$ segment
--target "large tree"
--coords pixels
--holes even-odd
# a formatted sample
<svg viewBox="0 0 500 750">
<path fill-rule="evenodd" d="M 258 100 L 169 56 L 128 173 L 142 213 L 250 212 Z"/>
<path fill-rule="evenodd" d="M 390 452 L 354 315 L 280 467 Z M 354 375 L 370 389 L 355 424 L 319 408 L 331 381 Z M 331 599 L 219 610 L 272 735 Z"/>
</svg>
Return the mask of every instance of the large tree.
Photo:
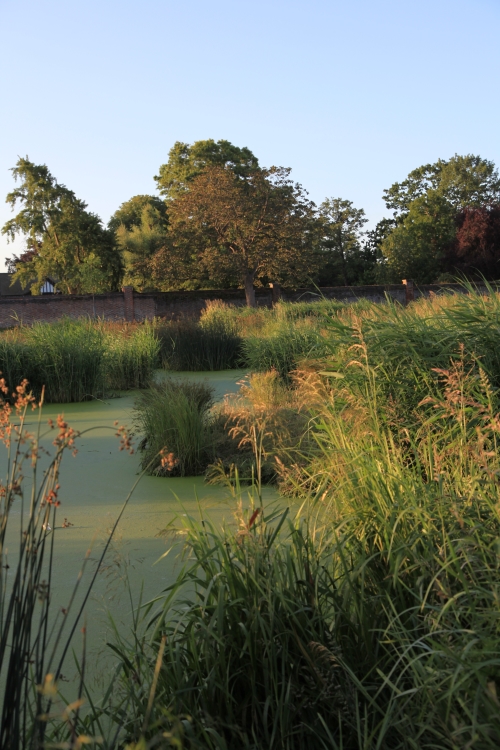
<svg viewBox="0 0 500 750">
<path fill-rule="evenodd" d="M 144 208 L 152 208 L 156 210 L 163 221 L 168 223 L 167 212 L 167 208 L 164 200 L 157 196 L 145 194 L 139 194 L 122 203 L 109 220 L 108 225 L 108 229 L 115 232 L 123 225 L 129 231 L 134 227 L 141 227 L 142 220 L 142 216 Z"/>
<path fill-rule="evenodd" d="M 493 162 L 474 155 L 461 156 L 456 154 L 452 158 L 425 165 L 413 170 L 403 182 L 394 184 L 383 193 L 387 207 L 394 212 L 395 227 L 381 245 L 383 260 L 382 267 L 386 280 L 399 281 L 401 277 L 413 278 L 417 282 L 428 283 L 457 270 L 457 264 L 453 265 L 450 248 L 454 245 L 460 213 L 469 209 L 480 209 L 500 201 L 500 178 Z"/>
<path fill-rule="evenodd" d="M 45 165 L 36 165 L 27 159 L 20 158 L 12 170 L 14 178 L 19 184 L 5 199 L 13 208 L 19 203 L 22 207 L 18 214 L 4 225 L 2 232 L 12 239 L 17 235 L 24 236 L 26 243 L 26 252 L 9 260 L 10 267 L 15 269 L 14 279 L 18 279 L 25 287 L 29 286 L 36 291 L 48 276 L 55 282 L 58 288 L 68 293 L 95 293 L 117 289 L 122 273 L 121 259 L 115 245 L 113 233 L 104 228 L 98 216 L 86 210 L 88 206 L 70 190 L 57 182 Z"/>
<path fill-rule="evenodd" d="M 170 150 L 168 162 L 159 167 L 159 173 L 155 178 L 160 193 L 169 201 L 177 197 L 189 189 L 190 183 L 208 167 L 228 168 L 237 176 L 244 177 L 254 172 L 259 166 L 257 158 L 247 147 L 240 148 L 225 140 L 220 140 L 216 142 L 212 139 L 197 141 L 190 145 L 182 142 L 176 142 Z"/>
<path fill-rule="evenodd" d="M 320 283 L 349 285 L 362 282 L 364 273 L 368 270 L 367 265 L 374 265 L 366 255 L 362 239 L 363 228 L 367 221 L 364 210 L 355 208 L 352 202 L 338 198 L 331 198 L 324 201 L 319 208 L 319 215 L 322 231 L 322 246 L 323 267 L 320 272 Z"/>
<path fill-rule="evenodd" d="M 383 192 L 387 208 L 393 211 L 396 219 L 408 213 L 414 200 L 432 193 L 442 198 L 457 211 L 470 206 L 482 206 L 500 202 L 500 178 L 494 163 L 475 155 L 460 156 L 456 154 L 448 160 L 439 159 L 436 163 L 424 165 L 412 171 L 402 183 L 397 182 Z"/>
<path fill-rule="evenodd" d="M 153 256 L 167 244 L 167 230 L 168 224 L 157 208 L 151 205 L 145 205 L 142 210 L 139 224 L 133 224 L 129 230 L 125 224 L 121 224 L 116 231 L 117 246 L 121 249 L 124 266 L 124 283 L 132 286 L 139 291 L 147 291 L 156 287 L 153 283 L 150 263 Z"/>
<path fill-rule="evenodd" d="M 420 196 L 412 201 L 408 212 L 404 215 L 382 243 L 381 249 L 384 260 L 383 268 L 385 281 L 400 283 L 402 278 L 409 278 L 421 283 L 433 283 L 443 271 L 446 250 L 454 239 L 456 230 L 455 223 L 455 211 L 445 199 L 430 190 L 428 194 Z"/>
<path fill-rule="evenodd" d="M 196 177 L 190 181 L 189 188 L 169 204 L 171 239 L 170 245 L 159 252 L 153 262 L 154 272 L 158 278 L 189 276 L 194 268 L 203 269 L 213 281 L 218 282 L 222 279 L 233 278 L 244 286 L 248 306 L 255 306 L 254 284 L 259 280 L 295 284 L 303 282 L 316 272 L 319 260 L 314 251 L 318 230 L 314 204 L 308 199 L 304 190 L 290 179 L 290 170 L 285 168 L 256 169 L 243 176 L 237 175 L 231 166 L 212 166 L 206 168 Z"/>
<path fill-rule="evenodd" d="M 165 202 L 156 196 L 144 195 L 136 195 L 121 205 L 108 221 L 108 228 L 114 233 L 118 247 L 122 255 L 124 270 L 123 282 L 128 285 L 132 285 L 138 291 L 147 291 L 157 287 L 152 281 L 152 276 L 150 264 L 151 259 L 167 241 L 168 220 Z"/>
<path fill-rule="evenodd" d="M 491 280 L 500 280 L 500 203 L 479 207 L 468 207 L 461 210 L 456 217 L 457 232 L 454 242 L 449 245 L 446 260 L 448 268 L 457 275 L 484 277 Z"/>
</svg>

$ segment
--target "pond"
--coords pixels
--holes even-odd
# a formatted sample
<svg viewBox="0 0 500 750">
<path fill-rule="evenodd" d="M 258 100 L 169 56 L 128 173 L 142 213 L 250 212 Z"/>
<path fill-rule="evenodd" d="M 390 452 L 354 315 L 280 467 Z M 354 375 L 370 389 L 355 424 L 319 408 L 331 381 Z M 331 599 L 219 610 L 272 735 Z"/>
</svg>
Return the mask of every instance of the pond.
<svg viewBox="0 0 500 750">
<path fill-rule="evenodd" d="M 96 678 L 111 657 L 106 646 L 110 633 L 110 614 L 121 633 L 126 633 L 130 625 L 132 608 L 126 585 L 128 579 L 137 604 L 142 591 L 142 600 L 146 601 L 156 596 L 175 579 L 180 564 L 178 547 L 162 558 L 172 541 L 160 534 L 176 516 L 191 514 L 199 517 L 200 510 L 219 524 L 231 518 L 235 506 L 229 492 L 225 487 L 205 485 L 203 477 L 173 478 L 160 478 L 144 476 L 140 481 L 119 524 L 114 540 L 85 609 L 85 619 L 87 626 L 87 668 Z M 53 611 L 66 607 L 87 550 L 92 546 L 91 559 L 82 582 L 82 591 L 95 568 L 95 561 L 127 495 L 139 476 L 139 457 L 120 452 L 114 423 L 133 425 L 134 392 L 118 398 L 74 404 L 50 404 L 43 408 L 43 420 L 62 414 L 71 427 L 84 433 L 78 441 L 77 457 L 65 456 L 61 470 L 58 517 L 55 530 L 55 560 L 53 576 Z M 187 377 L 198 380 L 207 380 L 214 386 L 217 398 L 222 398 L 226 393 L 237 392 L 244 370 L 212 373 L 176 373 L 174 377 Z M 70 681 L 76 678 L 71 656 L 62 671 Z M 265 491 L 266 500 L 276 499 L 276 492 L 269 487 Z M 81 638 L 75 637 L 73 647 L 78 655 L 81 650 Z M 16 551 L 16 539 L 12 529 L 10 533 L 12 553 Z M 13 507 L 13 517 L 20 512 Z M 65 518 L 70 525 L 63 527 Z"/>
</svg>

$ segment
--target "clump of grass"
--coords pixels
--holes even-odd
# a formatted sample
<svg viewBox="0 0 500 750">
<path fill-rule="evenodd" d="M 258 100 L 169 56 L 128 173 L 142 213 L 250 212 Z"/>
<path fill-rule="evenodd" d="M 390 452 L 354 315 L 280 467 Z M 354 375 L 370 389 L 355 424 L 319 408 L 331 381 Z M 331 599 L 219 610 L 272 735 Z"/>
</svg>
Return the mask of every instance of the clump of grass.
<svg viewBox="0 0 500 750">
<path fill-rule="evenodd" d="M 40 396 L 45 385 L 45 400 L 49 402 L 66 402 L 79 401 L 103 395 L 104 387 L 103 369 L 105 353 L 105 349 L 102 332 L 91 321 L 63 319 L 54 323 L 35 323 L 32 327 L 24 326 L 8 332 L 0 337 L 0 368 L 9 382 L 20 382 L 23 378 L 27 379 L 37 399 Z"/>
<path fill-rule="evenodd" d="M 104 339 L 106 347 L 106 353 L 104 363 L 106 387 L 113 390 L 121 390 L 145 388 L 149 383 L 154 371 L 160 367 L 160 342 L 156 334 L 156 323 L 146 322 L 140 325 L 130 326 L 125 325 L 118 330 L 104 327 Z"/>
<path fill-rule="evenodd" d="M 325 389 L 317 385 L 318 377 L 313 370 L 301 370 L 292 374 L 292 385 L 287 385 L 276 369 L 265 373 L 250 373 L 241 381 L 239 393 L 226 398 L 217 410 L 218 422 L 226 434 L 225 440 L 219 439 L 215 444 L 217 462 L 208 468 L 207 479 L 212 484 L 224 483 L 237 471 L 240 481 L 251 482 L 256 472 L 263 483 L 279 483 L 281 491 L 287 489 L 289 482 L 283 483 L 281 478 L 291 466 L 302 465 L 314 448 L 309 424 L 315 398 L 320 400 L 325 397 Z M 255 468 L 255 452 L 253 447 L 259 435 L 259 465 Z M 315 388 L 315 397 L 311 397 Z"/>
<path fill-rule="evenodd" d="M 216 318 L 199 323 L 189 319 L 169 322 L 156 329 L 161 343 L 161 351 L 164 368 L 168 370 L 185 371 L 213 371 L 233 368 L 239 365 L 241 339 L 232 326 L 228 327 L 226 321 Z"/>
<path fill-rule="evenodd" d="M 63 319 L 54 323 L 36 323 L 32 326 L 22 326 L 0 335 L 0 367 L 9 382 L 17 382 L 26 377 L 37 399 L 45 385 L 45 401 L 58 403 L 82 401 L 105 396 L 108 392 L 146 387 L 154 370 L 160 366 L 160 343 L 155 331 L 156 323 L 132 324 L 117 324 L 83 318 L 78 320 Z"/>
<path fill-rule="evenodd" d="M 317 300 L 311 301 L 300 301 L 294 302 L 280 301 L 273 310 L 275 317 L 280 320 L 285 320 L 291 322 L 310 317 L 317 318 L 322 318 L 325 316 L 331 316 L 343 311 L 346 307 L 346 303 L 336 300 L 325 299 L 318 296 Z"/>
<path fill-rule="evenodd" d="M 140 448 L 142 454 L 141 465 L 150 473 L 161 476 L 178 475 L 182 476 L 203 474 L 208 465 L 214 460 L 214 420 L 211 410 L 213 403 L 213 388 L 206 383 L 199 383 L 167 377 L 156 383 L 151 384 L 150 388 L 139 395 L 135 405 L 135 424 L 142 437 Z"/>
<path fill-rule="evenodd" d="M 292 323 L 285 321 L 280 321 L 268 326 L 263 331 L 246 335 L 242 342 L 243 358 L 244 362 L 253 371 L 266 371 L 274 369 L 284 378 L 288 378 L 291 372 L 296 369 L 303 360 L 314 358 L 324 355 L 326 351 L 326 346 L 320 331 L 312 322 L 306 321 Z"/>
</svg>

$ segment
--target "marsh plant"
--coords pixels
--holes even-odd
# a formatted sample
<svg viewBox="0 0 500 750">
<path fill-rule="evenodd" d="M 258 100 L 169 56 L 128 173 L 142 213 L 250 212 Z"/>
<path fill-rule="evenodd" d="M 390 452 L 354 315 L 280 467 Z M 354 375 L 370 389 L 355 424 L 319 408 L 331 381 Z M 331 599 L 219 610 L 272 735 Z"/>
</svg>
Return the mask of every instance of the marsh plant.
<svg viewBox="0 0 500 750">
<path fill-rule="evenodd" d="M 82 401 L 105 396 L 115 391 L 144 387 L 160 363 L 160 346 L 153 323 L 131 325 L 107 323 L 103 321 L 82 318 L 78 320 L 63 319 L 54 323 L 36 323 L 31 326 L 22 326 L 0 334 L 0 368 L 9 382 L 20 382 L 23 378 L 27 379 L 34 394 L 39 398 L 43 388 L 46 401 L 58 403 Z"/>
<path fill-rule="evenodd" d="M 202 317 L 200 322 L 190 319 L 168 322 L 158 328 L 158 334 L 161 344 L 163 367 L 168 370 L 187 371 L 214 371 L 235 368 L 241 364 L 241 338 L 234 328 L 223 320 L 217 318 L 206 320 Z"/>
<path fill-rule="evenodd" d="M 135 426 L 142 438 L 139 446 L 141 453 L 141 464 L 149 473 L 166 476 L 172 475 L 189 476 L 203 474 L 209 464 L 215 460 L 215 446 L 214 435 L 216 418 L 212 412 L 214 391 L 210 384 L 169 377 L 165 377 L 140 394 L 135 402 Z M 164 460 L 170 455 L 171 460 Z"/>
</svg>

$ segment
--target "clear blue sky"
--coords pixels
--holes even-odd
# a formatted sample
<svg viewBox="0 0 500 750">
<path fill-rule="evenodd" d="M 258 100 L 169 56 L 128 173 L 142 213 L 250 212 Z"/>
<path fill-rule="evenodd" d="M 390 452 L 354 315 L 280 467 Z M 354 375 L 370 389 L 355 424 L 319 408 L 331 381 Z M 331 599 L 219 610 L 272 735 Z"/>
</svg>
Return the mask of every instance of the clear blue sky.
<svg viewBox="0 0 500 750">
<path fill-rule="evenodd" d="M 223 139 L 251 148 L 263 165 L 289 166 L 317 203 L 328 197 L 345 197 L 364 209 L 372 223 L 386 214 L 381 191 L 419 165 L 456 154 L 476 153 L 500 165 L 500 0 L 156 0 L 85 0 L 0 0 L 0 225 L 12 216 L 3 198 L 14 185 L 9 170 L 21 155 L 48 166 L 57 179 L 72 190 L 106 221 L 121 203 L 137 193 L 155 193 L 154 176 L 176 140 Z M 0 237 L 0 262 L 15 249 Z"/>
</svg>

